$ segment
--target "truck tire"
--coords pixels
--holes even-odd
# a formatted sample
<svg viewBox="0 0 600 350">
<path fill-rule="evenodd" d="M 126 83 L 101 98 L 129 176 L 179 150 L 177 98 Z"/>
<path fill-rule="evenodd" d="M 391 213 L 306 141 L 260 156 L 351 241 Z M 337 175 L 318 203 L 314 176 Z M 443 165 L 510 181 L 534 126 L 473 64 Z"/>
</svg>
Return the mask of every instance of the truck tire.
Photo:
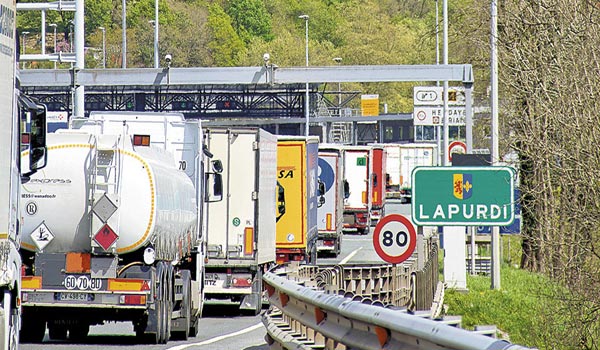
<svg viewBox="0 0 600 350">
<path fill-rule="evenodd" d="M 21 329 L 20 334 L 20 338 L 21 342 L 36 343 L 41 343 L 44 337 L 46 328 L 46 321 L 42 318 L 37 315 L 35 315 L 35 311 L 28 308 L 23 308 L 22 317 Z"/>
<path fill-rule="evenodd" d="M 52 340 L 66 340 L 67 338 L 67 328 L 66 326 L 54 323 L 49 323 L 48 326 L 49 334 L 49 338 Z"/>
<path fill-rule="evenodd" d="M 69 340 L 76 341 L 80 341 L 85 340 L 88 335 L 90 329 L 90 325 L 88 324 L 76 323 L 78 324 L 73 325 L 69 327 Z"/>
<path fill-rule="evenodd" d="M 181 312 L 183 316 L 181 321 L 184 325 L 184 331 L 171 332 L 174 339 L 187 341 L 189 336 L 189 330 L 191 326 L 191 275 L 190 271 L 186 270 L 181 270 L 182 290 L 182 299 L 180 307 Z"/>
</svg>

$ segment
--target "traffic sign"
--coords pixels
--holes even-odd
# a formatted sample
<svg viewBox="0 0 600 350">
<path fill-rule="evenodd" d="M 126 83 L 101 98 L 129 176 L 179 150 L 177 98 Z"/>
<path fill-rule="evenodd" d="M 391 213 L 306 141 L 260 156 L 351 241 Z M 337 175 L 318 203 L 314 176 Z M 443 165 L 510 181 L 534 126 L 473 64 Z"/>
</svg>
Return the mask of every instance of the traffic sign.
<svg viewBox="0 0 600 350">
<path fill-rule="evenodd" d="M 514 192 L 514 170 L 509 167 L 416 167 L 412 173 L 412 220 L 418 225 L 445 226 L 472 226 L 489 225 L 504 226 L 509 225 L 513 222 L 515 201 Z"/>
<path fill-rule="evenodd" d="M 451 163 L 453 153 L 467 154 L 467 147 L 465 143 L 461 141 L 454 141 L 449 144 L 448 149 L 448 159 Z"/>
<path fill-rule="evenodd" d="M 397 214 L 392 214 L 381 218 L 375 228 L 373 238 L 373 244 L 376 252 L 383 260 L 389 263 L 395 264 L 403 262 L 411 256 L 415 249 L 417 240 L 415 228 L 410 220 L 404 216 Z"/>
<path fill-rule="evenodd" d="M 418 86 L 413 88 L 413 102 L 415 106 L 438 106 L 443 105 L 443 86 Z M 460 105 L 464 106 L 466 104 L 465 95 L 465 88 L 463 87 L 454 86 L 448 88 L 448 105 Z"/>
<path fill-rule="evenodd" d="M 413 113 L 413 125 L 430 125 L 439 126 L 443 125 L 443 121 L 442 117 L 443 113 L 443 106 L 414 106 Z M 466 108 L 463 106 L 456 106 L 452 107 L 448 107 L 446 114 L 447 115 L 448 125 L 453 126 L 462 126 L 466 124 Z"/>
</svg>

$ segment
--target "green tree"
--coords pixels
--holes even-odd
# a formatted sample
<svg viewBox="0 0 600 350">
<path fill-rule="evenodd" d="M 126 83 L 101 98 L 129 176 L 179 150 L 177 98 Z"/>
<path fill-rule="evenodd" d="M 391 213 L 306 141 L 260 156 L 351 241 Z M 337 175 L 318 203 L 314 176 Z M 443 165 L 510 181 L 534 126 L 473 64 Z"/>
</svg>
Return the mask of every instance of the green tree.
<svg viewBox="0 0 600 350">
<path fill-rule="evenodd" d="M 231 19 L 218 4 L 211 4 L 209 8 L 208 27 L 211 37 L 208 43 L 209 48 L 215 64 L 218 66 L 235 66 L 239 60 L 239 56 L 245 49 L 243 42 L 234 30 Z"/>
<path fill-rule="evenodd" d="M 230 16 L 233 25 L 237 33 L 245 42 L 249 42 L 252 36 L 258 37 L 266 41 L 271 41 L 273 37 L 270 14 L 269 14 L 263 1 L 261 0 L 232 0 L 227 3 L 226 12 Z"/>
</svg>

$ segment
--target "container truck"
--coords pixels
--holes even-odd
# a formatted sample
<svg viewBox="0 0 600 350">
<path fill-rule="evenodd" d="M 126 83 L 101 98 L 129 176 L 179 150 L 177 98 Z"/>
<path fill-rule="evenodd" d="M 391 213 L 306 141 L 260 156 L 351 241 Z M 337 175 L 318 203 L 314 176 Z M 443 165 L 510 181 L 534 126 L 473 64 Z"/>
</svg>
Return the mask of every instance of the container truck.
<svg viewBox="0 0 600 350">
<path fill-rule="evenodd" d="M 316 264 L 316 246 L 318 231 L 317 225 L 318 187 L 317 173 L 318 169 L 318 137 L 278 136 L 277 153 L 277 181 L 276 238 L 276 263 L 281 264 L 291 261 L 300 261 L 309 264 Z"/>
<path fill-rule="evenodd" d="M 207 246 L 205 292 L 206 302 L 233 302 L 239 305 L 241 310 L 249 310 L 258 315 L 262 306 L 262 274 L 275 264 L 275 238 L 276 224 L 275 220 L 277 156 L 277 137 L 260 128 L 225 128 L 211 127 L 205 130 L 206 144 L 210 153 L 223 162 L 223 201 L 210 203 L 207 208 L 208 221 L 205 242 Z"/>
<path fill-rule="evenodd" d="M 202 129 L 199 121 L 186 121 L 181 114 L 120 112 L 91 113 L 89 119 L 75 120 L 70 129 L 48 134 L 48 165 L 43 172 L 36 173 L 22 188 L 21 204 L 27 209 L 22 224 L 23 234 L 21 243 L 23 260 L 22 308 L 23 312 L 21 336 L 30 341 L 42 341 L 47 326 L 50 339 L 81 339 L 87 336 L 90 326 L 110 321 L 131 321 L 137 336 L 153 343 L 165 343 L 172 337 L 183 339 L 196 334 L 203 301 L 204 257 L 203 238 L 205 203 L 222 199 L 221 163 L 202 147 Z"/>
<path fill-rule="evenodd" d="M 371 215 L 371 225 L 376 225 L 380 218 L 385 215 L 386 187 L 386 169 L 387 153 L 385 147 L 381 144 L 372 144 L 371 155 L 370 159 L 371 165 L 370 182 L 372 197 L 371 209 L 370 213 Z"/>
<path fill-rule="evenodd" d="M 319 184 L 323 183 L 324 201 L 318 207 L 318 229 L 317 252 L 323 254 L 327 253 L 335 257 L 341 252 L 343 220 L 344 199 L 346 195 L 344 191 L 345 183 L 343 176 L 343 150 L 339 145 L 327 144 L 319 144 L 319 158 L 318 162 L 319 170 Z"/>
<path fill-rule="evenodd" d="M 411 203 L 412 194 L 411 175 L 414 168 L 418 166 L 433 166 L 438 165 L 437 146 L 436 144 L 428 143 L 413 143 L 409 144 L 399 144 L 399 197 L 402 203 Z"/>
<path fill-rule="evenodd" d="M 21 321 L 20 291 L 21 287 L 21 269 L 22 261 L 19 251 L 20 240 L 22 236 L 22 226 L 21 219 L 23 212 L 19 199 L 22 182 L 28 181 L 33 174 L 46 165 L 46 110 L 44 106 L 20 94 L 17 88 L 17 56 L 16 43 L 18 39 L 15 28 L 16 20 L 15 1 L 0 0 L 0 19 L 2 26 L 0 33 L 0 92 L 0 244 L 0 349 L 18 349 Z M 27 153 L 27 163 L 21 162 L 21 150 Z"/>
<path fill-rule="evenodd" d="M 386 199 L 400 199 L 400 189 L 401 185 L 400 176 L 400 144 L 385 144 L 386 154 L 387 152 L 386 169 Z"/>
<path fill-rule="evenodd" d="M 345 178 L 348 183 L 349 195 L 344 201 L 343 228 L 343 233 L 348 233 L 369 234 L 371 220 L 372 194 L 371 174 L 372 170 L 372 146 L 365 146 L 344 146 L 344 174 Z"/>
</svg>

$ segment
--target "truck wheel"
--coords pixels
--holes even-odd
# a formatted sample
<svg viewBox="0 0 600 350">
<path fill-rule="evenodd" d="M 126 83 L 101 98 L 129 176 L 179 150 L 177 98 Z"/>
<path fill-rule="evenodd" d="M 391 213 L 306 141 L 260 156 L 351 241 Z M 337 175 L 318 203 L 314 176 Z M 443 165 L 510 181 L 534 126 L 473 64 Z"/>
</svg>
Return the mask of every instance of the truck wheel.
<svg viewBox="0 0 600 350">
<path fill-rule="evenodd" d="M 48 325 L 49 333 L 49 338 L 53 340 L 66 340 L 67 338 L 67 328 L 64 326 L 56 324 L 50 324 Z"/>
<path fill-rule="evenodd" d="M 183 331 L 172 332 L 172 337 L 179 340 L 188 340 L 190 326 L 191 324 L 191 299 L 190 295 L 191 291 L 191 273 L 187 270 L 182 270 L 181 273 L 181 278 L 183 287 L 182 292 L 182 299 L 180 307 L 183 317 L 184 318 L 180 321 L 184 323 Z"/>
<path fill-rule="evenodd" d="M 29 308 L 23 308 L 22 317 L 22 327 L 20 333 L 20 339 L 22 342 L 37 343 L 42 342 L 45 334 L 46 326 L 46 321 L 42 318 L 37 315 L 35 315 L 33 310 L 29 310 Z"/>
<path fill-rule="evenodd" d="M 73 341 L 80 341 L 85 340 L 85 339 L 88 335 L 90 329 L 90 325 L 88 324 L 81 324 L 79 323 L 70 327 L 69 328 L 69 339 Z"/>
</svg>

